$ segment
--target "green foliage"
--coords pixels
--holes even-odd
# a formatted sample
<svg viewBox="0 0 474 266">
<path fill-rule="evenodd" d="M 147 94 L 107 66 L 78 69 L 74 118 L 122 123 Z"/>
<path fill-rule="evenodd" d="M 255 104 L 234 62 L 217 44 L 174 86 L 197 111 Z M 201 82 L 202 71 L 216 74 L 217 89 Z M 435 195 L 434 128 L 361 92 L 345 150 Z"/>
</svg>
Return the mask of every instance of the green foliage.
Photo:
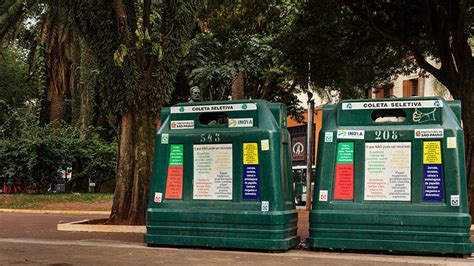
<svg viewBox="0 0 474 266">
<path fill-rule="evenodd" d="M 41 192 L 46 190 L 50 184 L 60 176 L 59 169 L 65 169 L 78 160 L 84 167 L 80 173 L 74 172 L 72 182 L 77 178 L 85 176 L 98 183 L 111 182 L 114 178 L 115 172 L 117 144 L 115 142 L 109 143 L 103 141 L 95 133 L 85 139 L 80 137 L 78 129 L 65 125 L 59 128 L 48 125 L 41 127 L 37 126 L 36 117 L 34 108 L 14 109 L 10 114 L 11 120 L 19 125 L 19 132 L 7 138 L 0 139 L 0 181 L 10 184 L 17 181 L 24 183 L 30 192 Z"/>
<path fill-rule="evenodd" d="M 96 188 L 100 188 L 103 185 L 107 185 L 114 188 L 115 180 L 117 149 L 117 143 L 114 141 L 110 143 L 104 141 L 95 134 L 93 134 L 91 138 L 84 139 L 80 139 L 79 144 L 75 149 L 76 151 L 76 155 L 75 160 L 80 160 L 83 167 L 81 172 L 76 174 L 73 178 L 78 178 L 83 176 L 89 178 L 96 183 Z"/>
<path fill-rule="evenodd" d="M 76 0 L 71 7 L 71 11 L 74 15 L 74 20 L 79 29 L 80 34 L 85 40 L 85 45 L 89 46 L 97 62 L 98 70 L 100 74 L 98 78 L 99 93 L 104 102 L 105 108 L 111 113 L 117 115 L 131 110 L 146 109 L 153 113 L 160 110 L 163 104 L 169 101 L 171 94 L 174 89 L 174 83 L 182 54 L 181 48 L 189 39 L 195 20 L 196 1 L 181 1 L 163 2 L 152 1 L 149 28 L 145 28 L 139 23 L 131 23 L 120 29 L 121 34 L 116 31 L 118 27 L 112 2 L 106 1 Z M 141 17 L 141 1 L 130 1 L 125 4 L 128 17 Z"/>
<path fill-rule="evenodd" d="M 163 50 L 162 46 L 158 43 L 154 43 L 152 47 L 152 51 L 153 55 L 157 56 L 159 62 L 160 61 L 163 59 L 164 53 L 163 55 Z"/>
<path fill-rule="evenodd" d="M 183 64 L 184 71 L 190 86 L 200 86 L 204 100 L 226 100 L 231 93 L 231 85 L 237 74 L 244 72 L 244 83 L 245 97 L 253 99 L 263 99 L 283 102 L 288 106 L 290 115 L 297 115 L 301 112 L 296 94 L 302 89 L 299 85 L 302 80 L 294 70 L 290 63 L 275 43 L 275 38 L 282 30 L 281 20 L 286 21 L 288 16 L 286 7 L 293 6 L 293 2 L 260 1 L 256 3 L 252 1 L 243 1 L 233 2 L 217 1 L 207 1 L 200 15 L 202 33 L 196 35 L 192 41 L 191 49 Z M 182 89 L 187 91 L 187 87 Z"/>
<path fill-rule="evenodd" d="M 27 65 L 24 59 L 24 55 L 22 55 L 20 50 L 13 47 L 7 47 L 1 51 L 0 56 L 0 99 L 4 100 L 12 107 L 20 106 L 24 104 L 26 100 L 33 98 L 36 92 L 33 85 L 33 82 L 29 80 L 29 76 L 27 74 Z"/>
<path fill-rule="evenodd" d="M 34 85 L 34 83 L 26 73 L 27 67 L 24 58 L 19 49 L 12 47 L 8 47 L 0 53 L 0 125 L 6 125 L 0 129 L 0 137 L 13 134 L 16 129 L 17 131 L 17 126 L 13 121 L 10 113 L 17 108 L 23 108 L 37 99 L 38 93 Z"/>
<path fill-rule="evenodd" d="M 95 85 L 97 89 L 98 95 L 102 101 L 102 108 L 109 114 L 114 115 L 119 114 L 124 106 L 128 102 L 129 92 L 130 88 L 135 84 L 134 69 L 130 61 L 130 47 L 126 47 L 128 55 L 123 57 L 122 67 L 118 66 L 114 58 L 114 53 L 119 50 L 120 44 L 125 45 L 118 39 L 113 6 L 112 1 L 108 1 L 77 0 L 71 2 L 70 10 L 74 25 L 77 27 L 78 33 L 83 41 L 81 43 L 89 52 L 88 56 L 94 59 L 94 71 L 98 73 Z"/>
<path fill-rule="evenodd" d="M 117 66 L 123 66 L 123 64 L 128 53 L 128 48 L 124 44 L 120 44 L 118 49 L 114 52 L 114 61 Z"/>
<path fill-rule="evenodd" d="M 311 62 L 311 77 L 316 87 L 340 90 L 343 98 L 361 97 L 365 89 L 378 87 L 391 82 L 397 75 L 412 73 L 419 67 L 430 73 L 443 83 L 455 95 L 459 86 L 467 86 L 462 83 L 471 78 L 462 76 L 472 72 L 472 58 L 465 44 L 473 33 L 474 13 L 472 2 L 439 1 L 350 1 L 323 0 L 301 2 L 296 18 L 285 33 L 281 35 L 278 42 L 299 73 L 308 68 L 306 63 Z M 435 66 L 425 60 L 429 56 L 439 64 Z"/>
<path fill-rule="evenodd" d="M 330 90 L 340 90 L 343 98 L 361 97 L 364 91 L 391 81 L 396 74 L 409 72 L 415 69 L 412 61 L 405 60 L 406 52 L 400 47 L 394 46 L 391 41 L 379 37 L 376 33 L 364 29 L 364 24 L 336 1 L 324 0 L 306 2 L 301 6 L 297 15 L 292 23 L 288 26 L 287 31 L 281 33 L 277 39 L 278 47 L 283 50 L 288 59 L 300 74 L 308 72 L 308 62 L 311 62 L 311 81 L 315 87 Z"/>
</svg>

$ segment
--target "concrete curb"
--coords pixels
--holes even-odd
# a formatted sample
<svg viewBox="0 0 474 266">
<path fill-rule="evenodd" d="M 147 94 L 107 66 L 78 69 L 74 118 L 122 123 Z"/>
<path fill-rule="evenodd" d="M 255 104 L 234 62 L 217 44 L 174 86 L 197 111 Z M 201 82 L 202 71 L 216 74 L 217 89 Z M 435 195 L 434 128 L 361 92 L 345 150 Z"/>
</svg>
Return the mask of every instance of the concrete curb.
<svg viewBox="0 0 474 266">
<path fill-rule="evenodd" d="M 89 224 L 86 223 L 92 220 L 81 220 L 81 221 L 59 224 L 57 226 L 57 231 L 65 231 L 88 232 L 100 232 L 123 233 L 139 233 L 143 234 L 146 233 L 146 226 L 140 226 L 118 225 L 109 225 Z"/>
<path fill-rule="evenodd" d="M 58 210 L 40 210 L 20 209 L 0 209 L 0 214 L 1 212 L 8 213 L 14 213 L 35 214 L 61 214 L 80 215 L 110 215 L 110 211 L 78 211 Z"/>
</svg>

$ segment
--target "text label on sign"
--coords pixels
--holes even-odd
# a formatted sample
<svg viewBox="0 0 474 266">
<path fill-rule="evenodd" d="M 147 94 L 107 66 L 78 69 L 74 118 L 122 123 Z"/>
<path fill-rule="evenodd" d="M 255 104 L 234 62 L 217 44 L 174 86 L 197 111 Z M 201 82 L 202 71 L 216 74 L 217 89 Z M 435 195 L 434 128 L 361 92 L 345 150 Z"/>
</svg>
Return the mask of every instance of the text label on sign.
<svg viewBox="0 0 474 266">
<path fill-rule="evenodd" d="M 337 138 L 340 139 L 364 139 L 365 131 L 363 130 L 337 130 Z"/>
<path fill-rule="evenodd" d="M 338 145 L 336 167 L 334 197 L 335 200 L 353 200 L 354 180 L 354 142 L 339 142 Z"/>
<path fill-rule="evenodd" d="M 181 129 L 194 129 L 195 126 L 194 121 L 194 120 L 178 120 L 174 121 L 171 121 L 171 122 L 170 126 L 172 130 Z"/>
<path fill-rule="evenodd" d="M 439 100 L 422 100 L 418 101 L 396 101 L 374 102 L 346 102 L 342 103 L 342 110 L 350 110 L 371 109 L 380 109 L 403 108 L 438 108 L 443 107 L 443 102 Z"/>
<path fill-rule="evenodd" d="M 365 175 L 364 200 L 371 201 L 411 201 L 411 142 L 383 142 L 381 143 L 365 143 Z"/>
<path fill-rule="evenodd" d="M 165 197 L 167 199 L 182 199 L 183 179 L 183 144 L 171 144 L 170 147 L 170 154 L 169 159 L 168 172 L 166 184 Z"/>
<path fill-rule="evenodd" d="M 442 129 L 415 129 L 414 132 L 414 138 L 443 138 L 444 136 L 444 130 Z"/>
<path fill-rule="evenodd" d="M 253 127 L 253 118 L 230 118 L 228 121 L 228 127 L 231 128 L 251 127 Z"/>
<path fill-rule="evenodd" d="M 196 144 L 193 146 L 194 154 L 194 166 L 193 195 L 193 200 L 232 200 L 233 175 L 232 164 L 232 144 Z"/>
<path fill-rule="evenodd" d="M 183 113 L 202 113 L 207 112 L 230 111 L 240 111 L 257 110 L 257 105 L 254 103 L 243 103 L 241 104 L 236 104 L 214 105 L 206 105 L 184 106 L 175 106 L 171 107 L 171 112 L 172 114 Z"/>
</svg>

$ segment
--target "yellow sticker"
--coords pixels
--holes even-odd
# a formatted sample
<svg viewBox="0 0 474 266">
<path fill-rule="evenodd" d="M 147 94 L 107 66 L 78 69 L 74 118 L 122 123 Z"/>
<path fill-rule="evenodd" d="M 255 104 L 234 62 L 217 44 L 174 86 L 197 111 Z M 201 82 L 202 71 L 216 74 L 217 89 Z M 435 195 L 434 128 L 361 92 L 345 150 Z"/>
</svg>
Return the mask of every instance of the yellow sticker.
<svg viewBox="0 0 474 266">
<path fill-rule="evenodd" d="M 423 164 L 440 164 L 442 163 L 441 154 L 441 145 L 440 141 L 427 141 L 423 142 Z"/>
<path fill-rule="evenodd" d="M 243 164 L 250 164 L 255 165 L 259 163 L 258 160 L 258 148 L 257 143 L 244 143 L 243 146 Z"/>
</svg>

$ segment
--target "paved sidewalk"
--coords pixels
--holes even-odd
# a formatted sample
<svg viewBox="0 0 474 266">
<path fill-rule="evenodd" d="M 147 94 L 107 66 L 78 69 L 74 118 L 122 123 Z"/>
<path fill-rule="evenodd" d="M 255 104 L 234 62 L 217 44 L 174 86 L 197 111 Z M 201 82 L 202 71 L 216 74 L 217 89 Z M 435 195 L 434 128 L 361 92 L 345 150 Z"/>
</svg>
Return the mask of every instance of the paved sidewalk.
<svg viewBox="0 0 474 266">
<path fill-rule="evenodd" d="M 7 264 L 51 264 L 62 265 L 85 264 L 89 265 L 118 264 L 122 265 L 137 264 L 178 264 L 193 265 L 224 264 L 238 265 L 249 264 L 270 265 L 293 265 L 297 264 L 320 265 L 474 265 L 474 258 L 463 259 L 427 256 L 413 256 L 388 254 L 382 255 L 372 254 L 328 252 L 319 252 L 303 250 L 292 250 L 282 253 L 271 253 L 263 252 L 181 248 L 148 248 L 143 242 L 143 234 L 137 233 L 94 233 L 57 231 L 55 226 L 59 223 L 90 219 L 106 218 L 108 215 L 82 215 L 23 213 L 12 213 L 0 212 L 0 265 Z M 308 212 L 300 211 L 299 235 L 304 239 L 308 234 Z"/>
<path fill-rule="evenodd" d="M 0 213 L 0 238 L 18 238 L 41 239 L 72 240 L 91 240 L 95 239 L 120 241 L 127 242 L 143 243 L 143 234 L 131 233 L 99 233 L 77 232 L 66 232 L 57 230 L 57 224 L 59 223 L 77 221 L 87 219 L 92 219 L 107 218 L 109 215 L 78 215 L 56 214 L 36 214 L 14 213 Z"/>
<path fill-rule="evenodd" d="M 87 265 L 132 265 L 158 264 L 173 265 L 207 265 L 211 264 L 226 265 L 347 265 L 464 265 L 474 265 L 474 260 L 438 257 L 402 256 L 396 256 L 365 254 L 326 252 L 314 252 L 299 250 L 293 250 L 283 253 L 274 253 L 243 251 L 227 251 L 203 249 L 175 248 L 149 248 L 137 243 L 131 243 L 127 244 L 108 241 L 67 241 L 16 239 L 0 238 L 0 264 L 31 264 L 72 265 L 76 264 Z"/>
</svg>

